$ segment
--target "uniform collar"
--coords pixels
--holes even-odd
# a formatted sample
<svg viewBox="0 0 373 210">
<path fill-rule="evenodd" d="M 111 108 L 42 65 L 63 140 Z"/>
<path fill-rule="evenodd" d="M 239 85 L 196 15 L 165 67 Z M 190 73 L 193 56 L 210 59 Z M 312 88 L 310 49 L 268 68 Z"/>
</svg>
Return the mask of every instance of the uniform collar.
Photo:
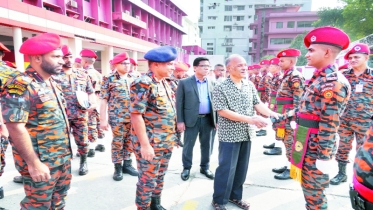
<svg viewBox="0 0 373 210">
<path fill-rule="evenodd" d="M 289 68 L 291 69 L 285 70 L 284 75 L 285 76 L 289 75 L 293 72 L 294 68 L 293 67 Z"/>
<path fill-rule="evenodd" d="M 337 67 L 336 69 L 335 65 L 329 65 L 326 67 L 321 69 L 314 72 L 314 75 L 317 76 L 321 76 L 325 77 L 327 75 L 331 73 L 336 72 Z"/>
<path fill-rule="evenodd" d="M 372 69 L 367 68 L 365 71 L 365 74 L 370 75 L 372 73 Z M 354 72 L 354 70 L 352 68 L 349 70 L 349 74 L 353 74 Z"/>
<path fill-rule="evenodd" d="M 158 80 L 155 76 L 153 72 L 151 70 L 147 70 L 149 71 L 145 74 L 148 76 L 152 79 L 152 81 L 156 83 L 159 83 L 163 80 Z"/>
<path fill-rule="evenodd" d="M 29 65 L 26 70 L 25 73 L 36 80 L 36 81 L 40 82 L 44 82 L 44 79 L 39 75 L 35 69 L 34 69 Z"/>
</svg>

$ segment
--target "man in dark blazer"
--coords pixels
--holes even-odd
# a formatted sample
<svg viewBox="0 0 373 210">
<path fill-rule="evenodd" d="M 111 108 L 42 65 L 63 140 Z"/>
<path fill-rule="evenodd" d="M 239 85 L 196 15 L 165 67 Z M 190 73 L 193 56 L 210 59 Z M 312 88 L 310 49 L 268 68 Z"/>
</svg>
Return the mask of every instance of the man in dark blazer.
<svg viewBox="0 0 373 210">
<path fill-rule="evenodd" d="M 209 170 L 210 156 L 212 152 L 214 139 L 212 137 L 213 131 L 216 127 L 216 113 L 213 109 L 211 102 L 211 97 L 215 84 L 215 83 L 206 77 L 211 67 L 208 59 L 203 57 L 199 57 L 194 60 L 193 64 L 195 75 L 185 79 L 180 80 L 178 86 L 176 96 L 177 120 L 177 127 L 179 132 L 184 132 L 184 143 L 182 159 L 184 169 L 180 177 L 185 181 L 189 179 L 190 171 L 192 166 L 193 150 L 198 134 L 201 147 L 201 155 L 200 172 L 210 179 L 214 179 L 214 174 Z"/>
</svg>

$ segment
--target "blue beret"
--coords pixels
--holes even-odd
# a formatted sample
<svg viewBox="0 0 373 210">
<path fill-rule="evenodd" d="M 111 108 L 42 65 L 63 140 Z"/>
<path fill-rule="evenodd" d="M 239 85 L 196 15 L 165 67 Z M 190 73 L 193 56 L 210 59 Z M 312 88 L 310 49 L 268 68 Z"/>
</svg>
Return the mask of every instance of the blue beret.
<svg viewBox="0 0 373 210">
<path fill-rule="evenodd" d="M 177 51 L 174 47 L 168 46 L 163 46 L 161 47 L 155 48 L 147 52 L 144 56 L 145 59 L 150 61 L 157 62 L 169 62 L 175 60 L 177 57 Z"/>
</svg>

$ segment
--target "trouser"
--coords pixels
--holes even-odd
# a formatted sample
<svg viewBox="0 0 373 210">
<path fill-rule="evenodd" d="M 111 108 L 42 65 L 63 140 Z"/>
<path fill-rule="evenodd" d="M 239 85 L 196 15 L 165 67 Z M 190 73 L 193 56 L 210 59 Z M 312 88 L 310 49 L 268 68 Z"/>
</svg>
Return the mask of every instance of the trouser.
<svg viewBox="0 0 373 210">
<path fill-rule="evenodd" d="M 98 138 L 104 138 L 104 136 L 105 136 L 103 131 L 100 127 L 100 120 L 98 111 L 96 109 L 89 113 L 88 128 L 88 140 L 93 143 L 97 141 Z"/>
<path fill-rule="evenodd" d="M 131 123 L 117 122 L 113 122 L 112 124 L 111 122 L 111 126 L 113 137 L 111 148 L 112 162 L 115 163 L 120 163 L 124 161 L 122 160 L 131 160 L 130 156 L 133 151 L 132 144 L 132 142 L 130 138 L 131 127 Z"/>
<path fill-rule="evenodd" d="M 89 143 L 88 140 L 88 117 L 80 117 L 76 119 L 69 119 L 70 128 L 72 129 L 72 133 L 74 137 L 75 142 L 78 148 L 78 153 L 82 155 L 83 154 L 87 154 L 88 150 Z"/>
<path fill-rule="evenodd" d="M 311 210 L 327 209 L 327 199 L 325 193 L 325 188 L 329 187 L 329 174 L 324 174 L 316 168 L 316 158 L 318 153 L 317 149 L 318 143 L 317 135 L 311 134 L 309 139 L 308 146 L 305 156 L 304 162 L 302 168 L 302 184 L 301 184 L 303 192 L 306 202 L 306 209 Z"/>
<path fill-rule="evenodd" d="M 219 142 L 219 165 L 215 173 L 213 201 L 221 205 L 227 204 L 230 199 L 242 200 L 243 187 L 246 177 L 248 169 L 250 155 L 251 145 L 251 141 L 246 141 L 242 142 L 237 142 L 233 143 L 229 142 Z"/>
<path fill-rule="evenodd" d="M 141 157 L 141 153 L 139 150 L 135 150 L 135 153 L 137 161 L 137 167 L 139 174 L 137 185 L 136 194 L 136 204 L 139 209 L 147 209 L 150 205 L 152 197 L 160 197 L 162 192 L 164 183 L 164 179 L 172 153 L 172 147 L 168 149 L 155 150 L 155 157 L 152 161 L 148 161 L 142 158 Z"/>
<path fill-rule="evenodd" d="M 186 130 L 184 132 L 184 144 L 182 156 L 183 167 L 186 169 L 190 169 L 192 166 L 193 154 L 193 150 L 198 134 L 201 147 L 200 145 L 201 151 L 201 158 L 200 167 L 205 170 L 209 169 L 210 158 L 212 151 L 214 139 L 212 139 L 212 132 L 214 128 L 213 123 L 209 115 L 207 115 L 204 117 L 198 118 L 196 123 L 194 127 L 186 127 Z"/>
<path fill-rule="evenodd" d="M 282 128 L 277 127 L 275 130 L 276 134 L 276 140 L 282 141 L 284 144 L 286 151 L 286 156 L 289 162 L 291 158 L 291 156 L 292 148 L 294 136 L 294 131 L 291 127 L 290 125 L 290 121 L 287 121 Z M 279 130 L 280 129 L 282 129 L 283 134 L 283 138 L 282 136 L 280 137 L 278 136 Z"/>
<path fill-rule="evenodd" d="M 71 178 L 72 178 L 71 171 L 71 161 L 67 161 L 62 165 L 54 168 L 50 168 L 51 179 L 46 182 L 35 182 L 31 179 L 30 175 L 23 175 L 24 182 L 24 189 L 26 196 L 21 202 L 21 210 L 37 210 L 64 209 L 67 192 L 70 188 Z"/>
<path fill-rule="evenodd" d="M 336 159 L 339 163 L 340 162 L 348 163 L 349 154 L 352 149 L 352 143 L 354 139 L 355 136 L 356 138 L 356 150 L 357 150 L 361 147 L 364 142 L 366 137 L 366 133 L 368 130 L 370 126 L 370 121 L 368 122 L 357 122 L 356 120 L 352 121 L 346 120 L 342 120 L 339 128 L 338 133 L 340 137 L 338 149 L 336 155 Z"/>
<path fill-rule="evenodd" d="M 9 144 L 9 140 L 7 138 L 1 137 L 0 144 L 0 175 L 1 177 L 4 171 L 4 169 L 6 165 L 5 158 L 5 153 Z"/>
</svg>

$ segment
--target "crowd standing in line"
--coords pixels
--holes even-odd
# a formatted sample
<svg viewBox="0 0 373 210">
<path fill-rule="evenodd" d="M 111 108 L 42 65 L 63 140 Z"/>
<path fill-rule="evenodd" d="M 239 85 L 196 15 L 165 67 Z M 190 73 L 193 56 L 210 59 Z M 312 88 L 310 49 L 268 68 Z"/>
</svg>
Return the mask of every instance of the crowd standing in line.
<svg viewBox="0 0 373 210">
<path fill-rule="evenodd" d="M 16 168 L 21 176 L 15 176 L 14 181 L 24 184 L 25 197 L 20 204 L 22 209 L 64 209 L 67 193 L 72 179 L 71 164 L 72 152 L 70 135 L 71 131 L 78 147 L 77 154 L 80 158 L 79 175 L 86 175 L 88 171 L 87 157 L 95 157 L 95 151 L 105 152 L 103 131 L 111 129 L 113 136 L 111 147 L 111 155 L 114 166 L 113 180 L 119 181 L 123 179 L 123 172 L 138 177 L 135 204 L 139 210 L 163 210 L 161 201 L 164 179 L 174 147 L 183 146 L 181 179 L 185 181 L 189 178 L 193 157 L 193 148 L 198 134 L 201 146 L 200 172 L 214 181 L 214 192 L 212 196 L 212 209 L 225 210 L 228 201 L 242 209 L 250 209 L 250 204 L 241 198 L 249 164 L 251 141 L 254 137 L 267 135 L 263 128 L 272 123 L 277 142 L 264 146 L 266 155 L 283 155 L 278 143 L 282 140 L 286 150 L 285 164 L 271 170 L 276 173 L 275 179 L 284 180 L 292 178 L 300 182 L 306 203 L 305 209 L 328 209 L 325 189 L 329 184 L 337 185 L 347 180 L 346 169 L 354 135 L 357 141 L 353 180 L 350 193 L 352 207 L 357 210 L 373 210 L 373 171 L 372 144 L 373 128 L 371 121 L 373 114 L 373 72 L 366 64 L 369 58 L 370 50 L 366 44 L 355 44 L 344 57 L 349 63 L 337 69 L 335 61 L 338 54 L 350 46 L 349 36 L 339 29 L 331 27 L 322 27 L 310 31 L 303 40 L 308 51 L 305 57 L 316 70 L 307 85 L 300 71 L 295 69 L 297 57 L 302 56 L 297 49 L 286 49 L 279 52 L 275 58 L 248 66 L 243 57 L 235 54 L 228 57 L 224 64 L 217 64 L 212 72 L 209 60 L 203 57 L 196 58 L 193 63 L 194 76 L 187 77 L 188 64 L 177 62 L 177 50 L 171 46 L 158 47 L 147 52 L 144 57 L 148 62 L 148 71 L 141 75 L 137 70 L 137 61 L 129 57 L 127 53 L 118 54 L 110 62 L 112 73 L 104 77 L 93 67 L 97 56 L 93 51 L 85 49 L 80 52 L 81 58 L 74 58 L 68 46 L 62 45 L 59 35 L 46 33 L 30 38 L 23 43 L 19 51 L 29 57 L 30 64 L 24 72 L 17 71 L 15 64 L 1 60 L 9 50 L 0 42 L 1 135 L 0 150 L 0 199 L 4 197 L 1 177 L 5 164 L 5 152 L 10 141 Z M 219 142 L 218 167 L 214 173 L 210 170 L 209 165 L 216 132 Z M 339 173 L 329 181 L 329 170 L 334 156 L 338 163 Z M 131 153 L 136 157 L 137 170 L 132 166 Z M 181 132 L 185 136 L 181 142 Z"/>
</svg>

